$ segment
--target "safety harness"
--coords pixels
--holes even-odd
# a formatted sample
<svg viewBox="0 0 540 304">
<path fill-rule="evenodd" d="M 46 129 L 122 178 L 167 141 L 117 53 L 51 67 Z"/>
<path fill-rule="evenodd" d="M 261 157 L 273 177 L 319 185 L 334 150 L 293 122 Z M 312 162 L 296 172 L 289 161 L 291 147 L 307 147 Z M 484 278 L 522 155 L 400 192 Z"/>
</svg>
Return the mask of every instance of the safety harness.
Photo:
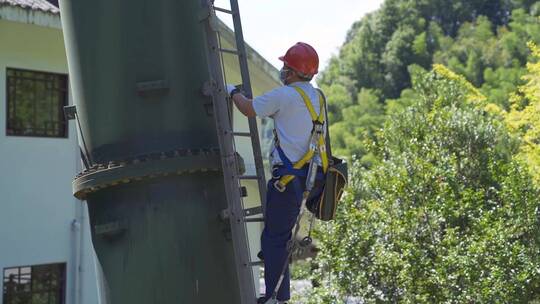
<svg viewBox="0 0 540 304">
<path fill-rule="evenodd" d="M 307 177 L 306 171 L 302 169 L 307 164 L 311 162 L 316 155 L 320 156 L 323 174 L 317 174 L 316 179 L 322 179 L 324 174 L 326 174 L 329 165 L 327 152 L 326 151 L 326 144 L 324 136 L 324 128 L 326 120 L 325 109 L 325 102 L 322 94 L 319 90 L 318 92 L 320 108 L 319 116 L 315 111 L 313 106 L 309 98 L 301 88 L 294 86 L 293 87 L 301 96 L 310 114 L 313 124 L 311 132 L 308 151 L 304 155 L 302 158 L 293 165 L 292 163 L 286 155 L 279 144 L 279 139 L 275 130 L 274 131 L 276 149 L 285 168 L 278 168 L 273 172 L 273 176 L 281 176 L 274 184 L 275 188 L 281 192 L 285 191 L 287 184 L 291 182 L 295 177 Z"/>
</svg>

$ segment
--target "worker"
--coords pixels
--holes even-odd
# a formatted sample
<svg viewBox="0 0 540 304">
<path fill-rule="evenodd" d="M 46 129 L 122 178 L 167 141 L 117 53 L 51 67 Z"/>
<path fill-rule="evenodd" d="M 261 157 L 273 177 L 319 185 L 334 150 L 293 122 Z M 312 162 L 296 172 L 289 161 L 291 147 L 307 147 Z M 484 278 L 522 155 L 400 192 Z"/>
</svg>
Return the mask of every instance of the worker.
<svg viewBox="0 0 540 304">
<path fill-rule="evenodd" d="M 242 93 L 241 89 L 231 85 L 226 85 L 229 95 L 240 112 L 249 117 L 271 117 L 274 122 L 274 147 L 271 152 L 270 161 L 274 173 L 284 166 L 284 161 L 280 154 L 292 163 L 296 163 L 305 155 L 309 148 L 309 142 L 314 123 L 306 105 L 305 100 L 299 92 L 298 88 L 304 92 L 319 116 L 321 109 L 321 97 L 316 89 L 309 83 L 318 72 L 319 59 L 317 53 L 313 47 L 306 43 L 299 42 L 287 50 L 286 54 L 278 59 L 284 62 L 279 74 L 283 85 L 253 99 L 248 98 Z M 266 303 L 274 291 L 288 256 L 287 243 L 291 237 L 292 230 L 300 210 L 302 197 L 297 194 L 303 189 L 294 189 L 300 185 L 305 187 L 305 178 L 298 177 L 299 182 L 289 183 L 284 187 L 278 187 L 277 181 L 282 177 L 274 175 L 268 183 L 266 204 L 265 225 L 261 238 L 262 255 L 265 268 L 264 275 L 266 291 L 265 296 L 258 299 L 257 303 Z M 277 294 L 278 303 L 286 303 L 290 298 L 290 277 L 287 265 L 284 278 Z M 314 188 L 310 196 L 320 195 L 322 189 L 320 185 Z"/>
</svg>

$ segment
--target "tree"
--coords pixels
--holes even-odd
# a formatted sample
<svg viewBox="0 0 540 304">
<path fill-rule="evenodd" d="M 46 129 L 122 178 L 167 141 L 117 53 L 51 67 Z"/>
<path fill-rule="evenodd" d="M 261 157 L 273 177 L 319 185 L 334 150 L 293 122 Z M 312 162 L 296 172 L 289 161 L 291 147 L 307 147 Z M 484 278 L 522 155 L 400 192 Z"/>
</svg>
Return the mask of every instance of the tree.
<svg viewBox="0 0 540 304">
<path fill-rule="evenodd" d="M 368 170 L 357 164 L 353 169 L 349 191 L 340 207 L 335 222 L 322 227 L 317 234 L 321 250 L 317 259 L 319 267 L 313 279 L 319 284 L 310 303 L 339 303 L 346 296 L 358 296 L 367 303 L 399 302 L 414 303 L 526 303 L 540 298 L 540 220 L 538 215 L 540 191 L 533 183 L 526 167 L 515 158 L 519 146 L 500 119 L 484 110 L 488 100 L 464 78 L 441 66 L 430 72 L 421 72 L 421 68 L 414 70 L 413 88 L 409 96 L 417 96 L 412 105 L 394 110 L 370 150 L 379 160 Z"/>
<path fill-rule="evenodd" d="M 536 58 L 537 62 L 532 62 L 527 65 L 528 74 L 523 77 L 526 82 L 511 98 L 512 106 L 510 113 L 505 113 L 506 120 L 512 131 L 518 135 L 521 139 L 521 152 L 520 157 L 528 163 L 537 183 L 540 185 L 540 60 L 540 48 L 533 43 L 529 43 L 529 47 L 531 48 L 533 56 Z"/>
<path fill-rule="evenodd" d="M 364 89 L 358 95 L 355 104 L 342 108 L 341 114 L 342 120 L 332 125 L 330 129 L 333 150 L 333 154 L 338 155 L 353 155 L 357 156 L 364 166 L 369 166 L 372 164 L 372 159 L 367 150 L 367 143 L 374 140 L 377 132 L 384 120 L 384 110 L 379 98 L 379 94 L 376 91 Z"/>
<path fill-rule="evenodd" d="M 345 43 L 340 50 L 339 55 L 332 58 L 328 67 L 316 80 L 322 88 L 334 90 L 341 101 L 348 100 L 342 108 L 339 101 L 329 108 L 332 118 L 331 123 L 339 124 L 334 127 L 335 132 L 347 131 L 341 112 L 345 108 L 356 104 L 356 96 L 365 89 L 377 92 L 380 104 L 385 107 L 388 101 L 398 99 L 404 91 L 411 87 L 411 77 L 408 66 L 417 65 L 427 69 L 434 63 L 440 63 L 463 75 L 486 95 L 504 109 L 509 110 L 509 96 L 519 86 L 523 84 L 521 77 L 525 72 L 525 65 L 530 53 L 525 45 L 526 41 L 540 42 L 540 23 L 537 18 L 540 13 L 540 2 L 524 0 L 481 0 L 465 1 L 429 0 L 408 1 L 404 0 L 386 0 L 380 10 L 366 16 L 354 24 L 349 31 Z M 347 152 L 349 156 L 356 155 L 362 158 L 366 148 L 349 134 L 337 134 L 336 137 L 349 138 L 351 142 L 345 141 L 339 150 Z M 334 98 L 329 93 L 329 99 Z"/>
</svg>

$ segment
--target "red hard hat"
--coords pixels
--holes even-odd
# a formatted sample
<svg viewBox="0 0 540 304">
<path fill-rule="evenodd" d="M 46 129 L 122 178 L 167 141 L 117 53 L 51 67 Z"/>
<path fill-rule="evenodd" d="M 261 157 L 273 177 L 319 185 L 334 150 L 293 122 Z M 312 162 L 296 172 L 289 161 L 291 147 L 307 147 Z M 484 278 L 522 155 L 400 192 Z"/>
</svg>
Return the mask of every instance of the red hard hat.
<svg viewBox="0 0 540 304">
<path fill-rule="evenodd" d="M 287 66 L 304 75 L 310 77 L 318 73 L 319 58 L 317 53 L 313 47 L 306 43 L 298 42 L 293 46 L 289 48 L 284 56 L 279 57 L 280 60 L 284 62 Z"/>
</svg>

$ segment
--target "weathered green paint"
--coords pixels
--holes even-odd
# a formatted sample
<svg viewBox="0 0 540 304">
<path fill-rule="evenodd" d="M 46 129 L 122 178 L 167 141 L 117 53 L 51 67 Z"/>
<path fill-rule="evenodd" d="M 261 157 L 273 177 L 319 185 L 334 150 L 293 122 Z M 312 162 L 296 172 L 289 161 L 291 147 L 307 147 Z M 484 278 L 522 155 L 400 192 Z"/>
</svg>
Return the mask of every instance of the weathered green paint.
<svg viewBox="0 0 540 304">
<path fill-rule="evenodd" d="M 61 7 L 73 92 L 81 117 L 81 123 L 86 142 L 96 162 L 125 157 L 127 153 L 133 155 L 159 151 L 168 151 L 178 148 L 204 148 L 217 145 L 216 133 L 213 124 L 213 118 L 206 114 L 203 104 L 209 102 L 200 92 L 203 83 L 208 80 L 207 64 L 205 56 L 202 26 L 198 19 L 199 4 L 197 0 L 183 1 L 164 0 L 156 1 L 104 1 L 63 1 Z M 168 93 L 143 96 L 138 96 L 136 88 L 138 82 L 165 80 L 171 85 Z"/>
<path fill-rule="evenodd" d="M 84 140 L 94 162 L 107 165 L 110 161 L 121 162 L 140 156 L 183 149 L 205 149 L 218 147 L 214 119 L 207 112 L 210 100 L 201 94 L 201 87 L 209 78 L 202 24 L 198 19 L 201 0 L 160 0 L 104 1 L 63 0 L 60 4 L 74 101 L 77 106 Z M 221 172 L 194 170 L 190 173 L 146 178 L 115 185 L 89 194 L 87 198 L 92 227 L 122 227 L 111 235 L 93 233 L 93 242 L 107 281 L 111 303 L 155 304 L 184 303 L 240 303 L 231 241 L 227 240 L 228 224 L 220 220 L 218 215 L 226 206 Z M 136 84 L 163 80 L 168 84 L 169 89 L 138 94 Z"/>
</svg>

